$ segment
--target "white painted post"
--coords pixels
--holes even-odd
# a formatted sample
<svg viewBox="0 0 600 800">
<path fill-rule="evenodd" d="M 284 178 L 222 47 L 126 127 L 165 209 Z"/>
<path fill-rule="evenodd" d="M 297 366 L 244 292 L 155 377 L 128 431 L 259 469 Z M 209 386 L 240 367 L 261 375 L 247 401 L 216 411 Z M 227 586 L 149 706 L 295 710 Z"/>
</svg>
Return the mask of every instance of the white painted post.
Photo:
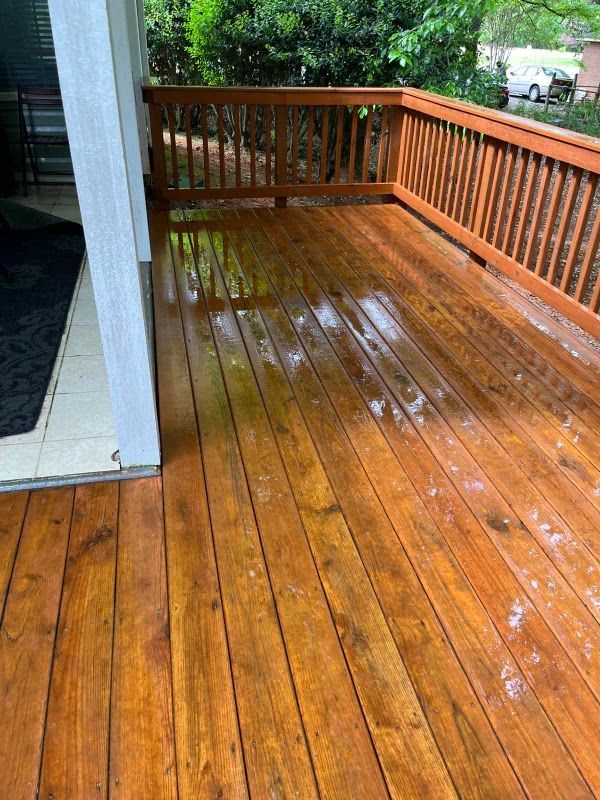
<svg viewBox="0 0 600 800">
<path fill-rule="evenodd" d="M 152 363 L 144 316 L 143 290 L 140 272 L 140 236 L 136 237 L 136 216 L 141 212 L 136 202 L 143 189 L 128 38 L 123 0 L 48 0 L 67 128 L 93 283 L 119 443 L 122 467 L 160 464 L 160 450 L 154 391 Z"/>
<path fill-rule="evenodd" d="M 127 17 L 127 24 L 135 100 L 139 142 L 143 174 L 150 175 L 150 168 L 148 142 L 148 129 L 145 105 L 142 98 L 142 85 L 148 72 L 145 30 L 139 26 L 144 25 L 143 4 L 141 11 L 141 18 L 136 0 L 125 0 L 125 5 Z"/>
</svg>

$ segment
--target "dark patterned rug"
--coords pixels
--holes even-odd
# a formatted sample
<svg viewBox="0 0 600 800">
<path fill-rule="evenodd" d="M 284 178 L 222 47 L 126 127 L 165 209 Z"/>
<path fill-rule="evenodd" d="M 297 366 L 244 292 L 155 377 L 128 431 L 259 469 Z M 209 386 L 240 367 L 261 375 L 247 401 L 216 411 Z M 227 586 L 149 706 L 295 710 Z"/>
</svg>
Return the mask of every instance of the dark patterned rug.
<svg viewBox="0 0 600 800">
<path fill-rule="evenodd" d="M 0 437 L 24 433 L 33 429 L 37 422 L 52 373 L 85 249 L 82 226 L 5 200 L 0 200 Z"/>
</svg>

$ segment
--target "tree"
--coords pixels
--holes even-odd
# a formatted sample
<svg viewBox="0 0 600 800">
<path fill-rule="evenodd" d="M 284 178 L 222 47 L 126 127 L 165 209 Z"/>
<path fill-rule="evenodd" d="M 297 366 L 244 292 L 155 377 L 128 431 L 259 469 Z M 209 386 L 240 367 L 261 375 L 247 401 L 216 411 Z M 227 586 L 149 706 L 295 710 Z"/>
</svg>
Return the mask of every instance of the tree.
<svg viewBox="0 0 600 800">
<path fill-rule="evenodd" d="M 432 3 L 420 1 L 416 10 L 419 20 L 418 24 L 407 30 L 400 31 L 391 38 L 389 56 L 398 66 L 397 79 L 403 83 L 447 95 L 462 98 L 486 105 L 493 105 L 497 102 L 499 78 L 486 69 L 478 67 L 478 47 L 482 18 L 493 6 L 494 0 L 436 0 Z"/>
<path fill-rule="evenodd" d="M 586 0 L 498 0 L 489 10 L 484 18 L 482 29 L 482 43 L 489 45 L 492 53 L 490 59 L 493 64 L 497 59 L 506 60 L 512 48 L 530 45 L 540 48 L 557 49 L 563 47 L 566 40 L 580 46 L 584 38 L 600 34 L 600 8 L 597 3 Z"/>
<path fill-rule="evenodd" d="M 387 57 L 387 42 L 393 33 L 414 23 L 410 2 L 394 0 L 191 0 L 190 20 L 188 28 L 192 54 L 204 82 L 216 84 L 265 85 L 389 85 L 394 82 L 396 70 Z"/>
<path fill-rule="evenodd" d="M 195 82 L 194 65 L 188 49 L 187 29 L 190 11 L 190 0 L 144 0 L 144 8 L 149 58 L 151 73 L 162 84 L 179 84 Z"/>
</svg>

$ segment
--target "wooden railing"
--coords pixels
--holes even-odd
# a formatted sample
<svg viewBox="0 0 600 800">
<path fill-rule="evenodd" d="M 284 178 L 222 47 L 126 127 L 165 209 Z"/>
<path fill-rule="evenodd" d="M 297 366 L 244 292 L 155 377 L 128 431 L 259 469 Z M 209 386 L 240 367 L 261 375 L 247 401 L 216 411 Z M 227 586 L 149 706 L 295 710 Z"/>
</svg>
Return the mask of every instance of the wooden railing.
<svg viewBox="0 0 600 800">
<path fill-rule="evenodd" d="M 222 88 L 145 87 L 144 99 L 149 104 L 152 141 L 161 141 L 166 122 L 167 148 L 154 148 L 154 187 L 156 198 L 164 200 L 248 198 L 346 194 L 393 193 L 397 170 L 398 151 L 400 122 L 399 108 L 401 92 L 397 90 Z M 194 158 L 192 130 L 196 127 L 201 155 L 199 166 Z M 181 133 L 177 132 L 176 113 L 179 117 Z"/>
<path fill-rule="evenodd" d="M 360 89 L 145 87 L 143 96 L 149 107 L 152 140 L 165 145 L 153 148 L 153 191 L 159 202 L 232 198 L 275 197 L 278 204 L 288 196 L 376 194 L 394 196 L 466 246 L 474 257 L 495 267 L 596 336 L 600 335 L 600 266 L 598 256 L 600 241 L 600 141 L 583 135 L 413 89 Z"/>
</svg>

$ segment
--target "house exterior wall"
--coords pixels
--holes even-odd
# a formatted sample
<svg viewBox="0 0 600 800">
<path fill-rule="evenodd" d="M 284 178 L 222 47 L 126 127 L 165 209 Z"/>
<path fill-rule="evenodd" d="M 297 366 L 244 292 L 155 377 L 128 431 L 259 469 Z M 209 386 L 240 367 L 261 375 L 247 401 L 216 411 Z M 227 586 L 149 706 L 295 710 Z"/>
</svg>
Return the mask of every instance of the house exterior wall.
<svg viewBox="0 0 600 800">
<path fill-rule="evenodd" d="M 583 52 L 582 57 L 583 66 L 579 74 L 577 83 L 579 87 L 589 89 L 588 94 L 593 95 L 595 91 L 600 84 L 600 41 L 590 41 L 586 42 Z"/>
</svg>

